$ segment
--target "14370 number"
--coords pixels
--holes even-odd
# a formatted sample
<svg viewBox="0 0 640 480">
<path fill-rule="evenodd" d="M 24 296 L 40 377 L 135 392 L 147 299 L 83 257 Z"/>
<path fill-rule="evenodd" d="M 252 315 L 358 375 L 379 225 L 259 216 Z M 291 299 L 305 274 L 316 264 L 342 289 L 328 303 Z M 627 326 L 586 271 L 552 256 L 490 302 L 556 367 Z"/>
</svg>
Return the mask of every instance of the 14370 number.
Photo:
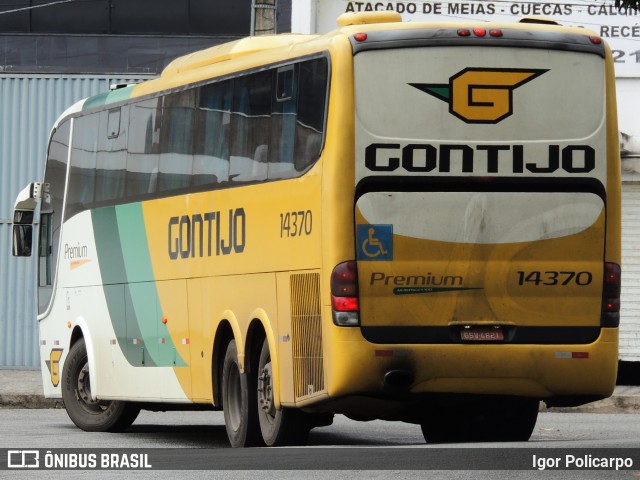
<svg viewBox="0 0 640 480">
<path fill-rule="evenodd" d="M 280 234 L 281 238 L 286 237 L 294 237 L 306 235 L 308 236 L 312 233 L 313 223 L 313 218 L 312 213 L 309 209 L 305 211 L 297 211 L 282 213 L 280 215 Z"/>
<path fill-rule="evenodd" d="M 537 285 L 554 286 L 558 285 L 565 286 L 574 284 L 580 286 L 585 286 L 591 284 L 593 279 L 591 272 L 585 271 L 580 272 L 568 271 L 532 271 L 528 272 L 522 271 L 518 271 L 518 285 L 532 284 Z"/>
</svg>

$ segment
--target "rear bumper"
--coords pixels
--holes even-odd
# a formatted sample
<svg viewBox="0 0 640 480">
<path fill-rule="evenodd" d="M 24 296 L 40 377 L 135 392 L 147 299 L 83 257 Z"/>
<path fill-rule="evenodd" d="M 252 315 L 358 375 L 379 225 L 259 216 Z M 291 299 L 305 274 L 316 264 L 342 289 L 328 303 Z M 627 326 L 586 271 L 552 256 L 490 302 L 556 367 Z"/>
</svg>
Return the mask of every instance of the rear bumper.
<svg viewBox="0 0 640 480">
<path fill-rule="evenodd" d="M 553 398 L 564 399 L 565 404 L 579 404 L 610 396 L 615 388 L 618 354 L 618 328 L 603 328 L 595 341 L 588 344 L 377 344 L 366 341 L 358 328 L 343 328 L 331 326 L 326 362 L 328 395 L 333 398 L 357 395 L 392 397 L 420 396 L 427 394 L 513 395 L 547 400 L 553 403 Z M 388 381 L 389 372 L 401 371 L 400 378 L 410 378 L 405 387 L 391 388 Z"/>
</svg>

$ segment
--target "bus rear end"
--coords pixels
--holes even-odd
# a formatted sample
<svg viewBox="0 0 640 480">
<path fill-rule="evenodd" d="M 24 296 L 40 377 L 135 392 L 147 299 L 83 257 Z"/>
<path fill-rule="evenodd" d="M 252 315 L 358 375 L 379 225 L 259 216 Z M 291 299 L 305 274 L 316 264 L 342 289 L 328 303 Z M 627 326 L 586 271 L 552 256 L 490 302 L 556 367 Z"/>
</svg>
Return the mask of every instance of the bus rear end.
<svg viewBox="0 0 640 480">
<path fill-rule="evenodd" d="M 356 158 L 355 232 L 359 299 L 359 330 L 379 363 L 369 374 L 383 378 L 385 389 L 438 399 L 429 411 L 416 412 L 428 440 L 469 439 L 472 431 L 501 431 L 489 439 L 526 439 L 531 434 L 540 398 L 550 405 L 577 405 L 611 395 L 616 377 L 620 268 L 620 181 L 610 53 L 600 39 L 560 27 L 515 25 L 490 28 L 480 26 L 370 31 L 350 36 L 354 54 Z M 487 428 L 465 427 L 481 416 Z"/>
</svg>

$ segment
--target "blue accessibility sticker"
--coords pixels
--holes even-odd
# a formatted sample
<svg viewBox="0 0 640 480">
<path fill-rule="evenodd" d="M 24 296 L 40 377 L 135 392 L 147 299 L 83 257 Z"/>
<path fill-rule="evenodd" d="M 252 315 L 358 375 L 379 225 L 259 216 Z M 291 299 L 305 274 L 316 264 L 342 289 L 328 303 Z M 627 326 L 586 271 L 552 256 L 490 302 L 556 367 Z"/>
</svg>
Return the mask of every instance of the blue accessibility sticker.
<svg viewBox="0 0 640 480">
<path fill-rule="evenodd" d="M 393 225 L 376 225 L 368 224 L 360 225 L 357 225 L 357 254 L 358 260 L 367 261 L 388 261 L 393 260 Z"/>
</svg>

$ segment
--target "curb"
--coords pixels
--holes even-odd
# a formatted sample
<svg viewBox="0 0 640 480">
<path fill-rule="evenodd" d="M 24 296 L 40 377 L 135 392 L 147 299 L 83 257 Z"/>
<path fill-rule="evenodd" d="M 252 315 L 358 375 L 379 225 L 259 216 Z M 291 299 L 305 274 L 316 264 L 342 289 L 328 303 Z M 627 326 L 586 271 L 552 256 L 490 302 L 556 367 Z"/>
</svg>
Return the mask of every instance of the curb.
<svg viewBox="0 0 640 480">
<path fill-rule="evenodd" d="M 598 401 L 575 407 L 554 407 L 548 408 L 543 403 L 539 412 L 577 413 L 619 414 L 618 413 L 630 414 L 640 413 L 640 395 L 614 395 L 614 396 Z"/>
<path fill-rule="evenodd" d="M 58 409 L 65 408 L 62 399 L 48 399 L 41 395 L 19 394 L 14 394 L 10 395 L 0 394 L 0 408 L 31 409 Z"/>
</svg>

